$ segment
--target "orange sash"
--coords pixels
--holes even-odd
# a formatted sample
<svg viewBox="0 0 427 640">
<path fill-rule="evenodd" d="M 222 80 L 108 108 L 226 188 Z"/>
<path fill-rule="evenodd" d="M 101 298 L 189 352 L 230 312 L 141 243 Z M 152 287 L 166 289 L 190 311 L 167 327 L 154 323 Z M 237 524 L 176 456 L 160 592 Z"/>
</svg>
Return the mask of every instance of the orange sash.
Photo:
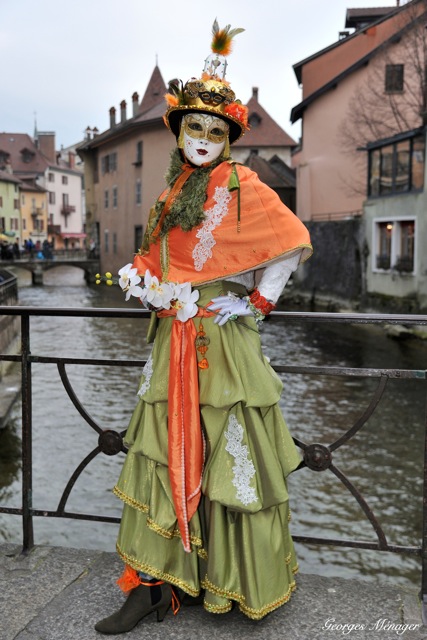
<svg viewBox="0 0 427 640">
<path fill-rule="evenodd" d="M 169 475 L 175 511 L 182 540 L 185 551 L 191 552 L 189 528 L 188 523 L 197 510 L 200 499 L 205 449 L 205 444 L 200 422 L 198 371 L 195 341 L 197 333 L 194 323 L 191 318 L 184 323 L 175 318 L 172 325 L 170 352 L 168 401 L 168 455 Z M 158 318 L 176 316 L 176 309 L 158 311 Z M 209 317 L 215 314 L 200 307 L 196 317 Z"/>
</svg>

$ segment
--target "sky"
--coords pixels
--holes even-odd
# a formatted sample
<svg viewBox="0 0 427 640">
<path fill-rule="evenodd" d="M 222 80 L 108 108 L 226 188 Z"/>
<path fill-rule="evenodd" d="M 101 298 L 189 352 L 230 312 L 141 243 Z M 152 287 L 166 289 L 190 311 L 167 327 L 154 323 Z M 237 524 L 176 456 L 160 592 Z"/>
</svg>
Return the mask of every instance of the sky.
<svg viewBox="0 0 427 640">
<path fill-rule="evenodd" d="M 345 29 L 346 8 L 396 5 L 396 0 L 217 0 L 213 3 L 197 0 L 70 0 L 0 0 L 0 132 L 33 134 L 35 117 L 38 131 L 55 131 L 57 148 L 82 141 L 86 127 L 97 127 L 101 133 L 109 127 L 109 108 L 115 106 L 119 115 L 119 104 L 124 99 L 131 115 L 132 94 L 137 90 L 141 99 L 157 61 L 166 84 L 172 78 L 187 79 L 200 76 L 205 59 L 210 53 L 211 32 L 214 19 L 222 26 L 242 27 L 246 31 L 236 36 L 233 51 L 228 59 L 227 79 L 239 99 L 245 103 L 251 98 L 253 87 L 259 87 L 259 102 L 276 121 L 297 141 L 300 135 L 300 123 L 290 124 L 290 110 L 301 101 L 301 92 L 292 65 L 339 40 L 338 33 Z"/>
</svg>

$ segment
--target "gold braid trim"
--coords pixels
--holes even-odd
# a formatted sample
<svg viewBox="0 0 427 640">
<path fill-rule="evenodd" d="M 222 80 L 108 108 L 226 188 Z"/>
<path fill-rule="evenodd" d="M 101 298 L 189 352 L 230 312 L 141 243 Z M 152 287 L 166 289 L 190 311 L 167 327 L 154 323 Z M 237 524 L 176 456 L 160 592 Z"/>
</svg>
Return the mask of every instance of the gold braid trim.
<svg viewBox="0 0 427 640">
<path fill-rule="evenodd" d="M 133 498 L 122 492 L 116 484 L 113 490 L 113 494 L 115 495 L 128 505 L 144 513 L 148 513 L 149 509 L 148 505 L 141 503 Z"/>
<path fill-rule="evenodd" d="M 292 555 L 291 551 L 285 558 L 285 563 L 289 565 L 291 561 Z"/>
<path fill-rule="evenodd" d="M 197 551 L 198 556 L 204 560 L 208 561 L 208 555 L 206 550 L 202 548 L 198 548 Z"/>
<path fill-rule="evenodd" d="M 216 586 L 209 580 L 207 576 L 201 582 L 202 587 L 213 593 L 218 596 L 232 600 L 234 600 L 240 603 L 244 602 L 245 598 L 241 595 L 235 592 L 229 591 Z"/>
<path fill-rule="evenodd" d="M 261 619 L 271 612 L 289 601 L 292 594 L 296 588 L 296 581 L 291 582 L 287 591 L 282 597 L 267 605 L 259 609 L 250 608 L 245 603 L 245 596 L 220 588 L 215 585 L 205 576 L 201 583 L 202 587 L 218 596 L 231 600 L 235 600 L 239 605 L 239 609 L 248 617 L 255 620 Z M 221 613 L 229 611 L 231 607 L 231 603 L 222 606 L 216 605 L 208 605 L 205 600 L 204 608 L 215 613 Z M 292 568 L 292 573 L 296 574 L 298 570 L 298 565 Z"/>
<path fill-rule="evenodd" d="M 245 604 L 239 603 L 239 608 L 245 615 L 254 620 L 258 620 L 264 617 L 269 613 L 274 610 L 278 608 L 290 600 L 291 595 L 296 588 L 296 584 L 294 580 L 290 585 L 287 592 L 284 596 L 260 609 L 254 609 L 246 606 Z"/>
<path fill-rule="evenodd" d="M 211 613 L 221 614 L 229 612 L 232 608 L 232 603 L 230 602 L 226 605 L 221 606 L 219 605 L 214 605 L 210 604 L 205 601 L 204 601 L 203 605 L 205 610 L 206 610 Z"/>
<path fill-rule="evenodd" d="M 164 572 L 144 562 L 141 562 L 130 556 L 121 550 L 118 544 L 116 544 L 117 553 L 119 554 L 123 561 L 137 571 L 141 571 L 160 580 L 162 580 L 180 588 L 187 593 L 194 597 L 198 596 L 200 592 L 179 578 L 169 573 Z"/>
<path fill-rule="evenodd" d="M 119 489 L 116 485 L 113 490 L 113 493 L 123 501 L 130 506 L 145 514 L 148 514 L 149 510 L 149 506 L 140 502 L 129 496 Z M 175 529 L 172 531 L 163 528 L 147 515 L 147 523 L 147 527 L 156 533 L 167 539 L 171 539 L 175 537 L 181 538 L 179 530 Z M 194 536 L 190 536 L 190 540 L 191 544 L 197 547 L 203 547 L 203 542 L 201 538 Z M 205 553 L 207 558 L 206 551 Z"/>
<path fill-rule="evenodd" d="M 167 539 L 171 539 L 175 537 L 181 538 L 181 534 L 177 528 L 172 531 L 165 529 L 158 524 L 147 515 L 147 527 Z M 198 547 L 202 546 L 203 542 L 201 538 L 194 536 L 190 536 L 190 540 L 191 544 Z"/>
<path fill-rule="evenodd" d="M 288 522 L 291 522 L 292 518 L 292 514 L 290 509 L 289 508 L 288 517 Z"/>
</svg>

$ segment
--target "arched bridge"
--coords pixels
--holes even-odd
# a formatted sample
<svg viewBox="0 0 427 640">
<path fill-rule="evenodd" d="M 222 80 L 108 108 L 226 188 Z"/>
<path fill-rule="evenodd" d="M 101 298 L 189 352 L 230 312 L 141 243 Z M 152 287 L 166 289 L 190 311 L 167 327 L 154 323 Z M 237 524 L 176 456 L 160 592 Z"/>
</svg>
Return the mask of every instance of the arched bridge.
<svg viewBox="0 0 427 640">
<path fill-rule="evenodd" d="M 93 283 L 95 280 L 95 274 L 98 273 L 100 266 L 99 258 L 91 258 L 81 255 L 59 256 L 55 255 L 48 259 L 30 258 L 25 257 L 15 260 L 1 260 L 0 265 L 5 267 L 10 266 L 18 267 L 32 272 L 32 285 L 43 285 L 43 273 L 54 268 L 62 266 L 71 266 L 80 268 L 84 271 L 86 283 Z"/>
</svg>

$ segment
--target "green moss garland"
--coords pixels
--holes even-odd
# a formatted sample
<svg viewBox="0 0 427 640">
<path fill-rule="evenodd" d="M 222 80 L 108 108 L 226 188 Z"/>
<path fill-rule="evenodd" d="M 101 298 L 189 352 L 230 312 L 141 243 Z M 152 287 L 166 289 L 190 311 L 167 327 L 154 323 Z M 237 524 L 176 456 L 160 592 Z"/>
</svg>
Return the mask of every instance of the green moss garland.
<svg viewBox="0 0 427 640">
<path fill-rule="evenodd" d="M 172 205 L 169 212 L 164 219 L 162 227 L 159 235 L 163 236 L 176 226 L 180 226 L 183 231 L 189 231 L 202 223 L 205 218 L 204 206 L 206 199 L 207 188 L 211 172 L 218 165 L 226 159 L 222 155 L 206 167 L 197 167 L 185 183 L 181 192 Z M 171 189 L 182 172 L 183 160 L 179 149 L 175 148 L 171 154 L 171 162 L 165 178 L 168 185 Z M 163 200 L 157 200 L 155 204 L 156 215 L 153 224 L 153 229 L 155 228 L 163 210 L 166 198 Z"/>
</svg>

